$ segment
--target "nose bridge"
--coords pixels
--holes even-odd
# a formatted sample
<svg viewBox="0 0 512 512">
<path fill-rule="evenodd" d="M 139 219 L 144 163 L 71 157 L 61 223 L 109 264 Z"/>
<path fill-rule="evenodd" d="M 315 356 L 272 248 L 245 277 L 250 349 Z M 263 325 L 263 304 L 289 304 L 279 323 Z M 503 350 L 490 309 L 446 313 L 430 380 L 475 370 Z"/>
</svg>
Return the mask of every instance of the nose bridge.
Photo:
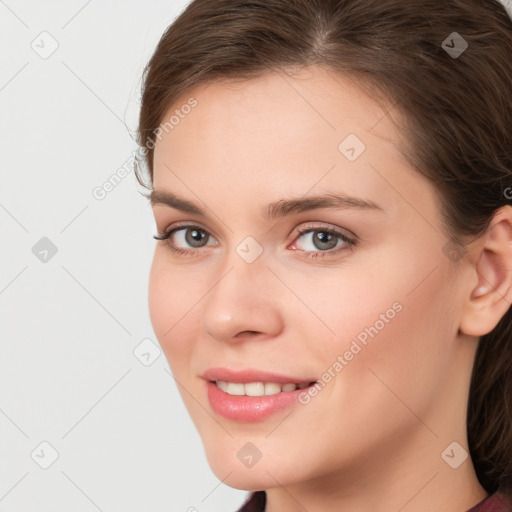
<svg viewBox="0 0 512 512">
<path fill-rule="evenodd" d="M 245 331 L 260 332 L 272 337 L 277 334 L 282 326 L 281 314 L 277 294 L 272 294 L 270 283 L 273 276 L 266 267 L 263 248 L 253 237 L 246 237 L 225 257 L 219 277 L 205 298 L 202 315 L 205 332 L 218 339 L 231 340 L 238 334 Z"/>
<path fill-rule="evenodd" d="M 231 293 L 239 294 L 241 298 L 248 293 L 247 288 L 250 288 L 250 292 L 256 296 L 259 292 L 257 284 L 269 279 L 269 271 L 266 266 L 268 262 L 267 257 L 267 253 L 264 249 L 263 245 L 256 240 L 253 236 L 245 236 L 240 242 L 230 248 L 223 261 L 221 276 L 217 282 L 216 288 L 219 288 L 219 292 L 224 293 L 224 288 Z M 227 281 L 220 287 L 222 281 Z"/>
</svg>

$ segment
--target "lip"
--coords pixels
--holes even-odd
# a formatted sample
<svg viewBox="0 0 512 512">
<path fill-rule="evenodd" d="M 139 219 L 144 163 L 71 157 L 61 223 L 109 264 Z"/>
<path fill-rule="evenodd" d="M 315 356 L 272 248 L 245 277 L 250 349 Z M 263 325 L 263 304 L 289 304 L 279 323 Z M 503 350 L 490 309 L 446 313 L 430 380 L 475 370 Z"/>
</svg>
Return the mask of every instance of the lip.
<svg viewBox="0 0 512 512">
<path fill-rule="evenodd" d="M 217 381 L 223 381 L 237 383 L 249 383 L 253 382 L 274 383 L 284 384 L 289 383 L 293 383 L 298 384 L 318 381 L 315 377 L 309 378 L 299 377 L 274 373 L 256 369 L 250 369 L 239 371 L 232 370 L 225 368 L 215 367 L 207 369 L 203 374 L 202 378 L 210 382 Z"/>
<path fill-rule="evenodd" d="M 218 380 L 237 383 L 260 382 L 266 383 L 273 382 L 281 384 L 290 383 L 298 384 L 316 382 L 314 378 L 308 379 L 251 369 L 240 371 L 235 371 L 224 368 L 211 368 L 204 372 L 202 376 L 205 380 L 207 396 L 213 411 L 227 419 L 243 423 L 263 421 L 278 411 L 296 404 L 299 400 L 300 394 L 306 392 L 307 388 L 256 397 L 243 395 L 230 395 L 219 388 L 214 381 Z"/>
</svg>

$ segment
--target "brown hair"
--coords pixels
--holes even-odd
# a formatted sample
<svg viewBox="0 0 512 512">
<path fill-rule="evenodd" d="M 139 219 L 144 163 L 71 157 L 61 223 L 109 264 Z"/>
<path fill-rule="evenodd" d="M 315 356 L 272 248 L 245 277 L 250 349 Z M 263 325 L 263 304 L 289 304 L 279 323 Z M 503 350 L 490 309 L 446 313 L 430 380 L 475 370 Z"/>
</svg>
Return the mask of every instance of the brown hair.
<svg viewBox="0 0 512 512">
<path fill-rule="evenodd" d="M 272 71 L 317 64 L 351 76 L 363 89 L 389 104 L 404 119 L 399 127 L 408 143 L 404 151 L 412 167 L 431 181 L 438 190 L 445 233 L 463 251 L 463 237 L 482 235 L 498 208 L 508 203 L 507 190 L 512 184 L 512 21 L 498 0 L 297 0 L 193 0 L 166 30 L 144 71 L 138 138 L 151 182 L 153 178 L 153 148 L 167 110 L 193 86 L 223 79 L 251 79 Z M 512 312 L 510 308 L 494 330 L 480 339 L 469 392 L 467 424 L 469 449 L 479 481 L 489 494 L 498 490 L 505 495 L 512 495 Z M 460 56 L 449 54 L 456 31 L 469 46 Z M 141 185 L 146 186 L 137 167 L 135 176 Z"/>
</svg>

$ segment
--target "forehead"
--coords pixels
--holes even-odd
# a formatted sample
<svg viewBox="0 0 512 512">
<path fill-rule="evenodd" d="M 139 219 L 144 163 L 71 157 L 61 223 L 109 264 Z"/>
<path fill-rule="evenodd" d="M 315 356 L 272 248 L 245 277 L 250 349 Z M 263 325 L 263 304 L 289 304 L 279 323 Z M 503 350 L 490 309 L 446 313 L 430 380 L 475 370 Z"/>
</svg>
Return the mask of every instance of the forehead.
<svg viewBox="0 0 512 512">
<path fill-rule="evenodd" d="M 377 151 L 395 149 L 399 154 L 402 144 L 399 135 L 387 112 L 389 106 L 384 107 L 362 90 L 352 78 L 318 66 L 269 73 L 250 80 L 238 80 L 228 79 L 199 85 L 190 89 L 174 102 L 163 117 L 161 124 L 163 128 L 155 149 L 155 166 L 157 170 L 162 160 L 168 161 L 171 156 L 176 160 L 186 154 L 189 162 L 206 150 L 212 158 L 221 159 L 223 153 L 232 159 L 241 156 L 240 145 L 246 158 L 264 160 L 291 150 L 308 160 L 317 158 L 326 152 L 338 151 L 340 142 L 351 134 L 355 134 L 369 150 Z M 260 145 L 265 147 L 266 155 L 258 151 Z M 195 106 L 190 108 L 191 99 L 195 100 Z"/>
<path fill-rule="evenodd" d="M 249 80 L 223 79 L 194 86 L 179 97 L 168 110 L 161 122 L 163 124 L 183 108 L 192 97 L 196 100 L 197 106 L 184 116 L 180 116 L 180 131 L 176 125 L 171 132 L 179 132 L 184 137 L 190 136 L 187 126 L 198 136 L 215 133 L 217 137 L 243 127 L 241 134 L 257 132 L 260 136 L 266 129 L 287 128 L 279 133 L 280 137 L 297 135 L 302 131 L 315 128 L 323 133 L 336 132 L 340 135 L 346 130 L 371 129 L 375 135 L 388 137 L 394 133 L 394 127 L 386 116 L 391 109 L 390 100 L 377 100 L 361 89 L 354 78 L 320 66 L 311 66 L 271 72 Z M 200 123 L 184 122 L 188 117 L 200 119 Z"/>
<path fill-rule="evenodd" d="M 193 199 L 192 187 L 203 195 L 238 198 L 245 208 L 259 211 L 258 198 L 264 193 L 270 201 L 269 190 L 275 190 L 275 198 L 333 191 L 364 197 L 389 207 L 401 195 L 412 195 L 411 187 L 420 186 L 425 190 L 425 181 L 418 175 L 414 176 L 402 150 L 404 146 L 399 133 L 386 108 L 393 109 L 371 97 L 350 77 L 316 66 L 286 72 L 274 72 L 249 80 L 225 80 L 203 84 L 188 90 L 168 109 L 163 121 L 174 115 L 180 121 L 169 130 L 163 131 L 154 151 L 154 188 L 172 190 Z M 182 108 L 192 99 L 196 102 L 194 108 Z M 355 159 L 347 158 L 347 149 L 357 154 Z M 422 181 L 415 184 L 411 180 Z"/>
</svg>

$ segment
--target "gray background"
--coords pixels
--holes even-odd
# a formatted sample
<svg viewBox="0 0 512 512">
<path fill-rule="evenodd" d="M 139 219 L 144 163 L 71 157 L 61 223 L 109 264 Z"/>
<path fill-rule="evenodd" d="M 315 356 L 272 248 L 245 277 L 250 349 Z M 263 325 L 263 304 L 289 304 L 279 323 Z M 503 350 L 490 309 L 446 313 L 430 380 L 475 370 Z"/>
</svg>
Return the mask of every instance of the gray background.
<svg viewBox="0 0 512 512">
<path fill-rule="evenodd" d="M 132 171 L 100 201 L 92 193 L 128 162 L 137 147 L 132 136 L 137 124 L 142 70 L 162 33 L 186 4 L 184 0 L 160 1 L 27 1 L 0 0 L 0 146 L 0 248 L 0 512 L 151 511 L 235 511 L 248 493 L 224 486 L 208 467 L 199 436 L 187 413 L 150 324 L 147 302 L 148 277 L 156 232 L 151 210 Z"/>
</svg>

